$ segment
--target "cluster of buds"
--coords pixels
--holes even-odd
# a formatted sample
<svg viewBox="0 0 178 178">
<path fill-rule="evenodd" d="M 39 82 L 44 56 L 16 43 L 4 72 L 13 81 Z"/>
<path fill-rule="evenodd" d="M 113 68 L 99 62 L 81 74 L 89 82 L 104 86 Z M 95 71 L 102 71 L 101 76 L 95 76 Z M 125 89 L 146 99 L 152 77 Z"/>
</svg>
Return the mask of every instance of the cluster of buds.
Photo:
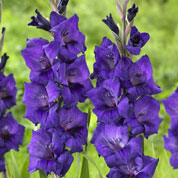
<svg viewBox="0 0 178 178">
<path fill-rule="evenodd" d="M 107 174 L 108 178 L 121 178 L 125 177 L 132 178 L 151 178 L 155 171 L 158 161 L 158 160 L 144 155 L 143 148 L 143 139 L 158 132 L 159 126 L 162 120 L 159 116 L 160 105 L 158 100 L 154 99 L 152 95 L 160 93 L 161 91 L 160 87 L 155 84 L 153 77 L 153 73 L 151 63 L 148 56 L 145 55 L 135 62 L 131 61 L 134 55 L 139 55 L 142 47 L 146 44 L 150 37 L 148 33 L 140 33 L 137 28 L 133 26 L 133 22 L 138 10 L 134 3 L 126 15 L 128 0 L 122 3 L 116 0 L 116 3 L 119 14 L 123 23 L 123 34 L 113 19 L 111 14 L 103 21 L 111 30 L 116 41 L 116 45 L 105 36 L 100 46 L 95 46 L 95 56 L 94 71 L 91 76 L 92 79 L 97 79 L 96 88 L 91 89 L 87 94 L 94 106 L 94 112 L 98 118 L 98 123 L 91 141 L 95 146 L 97 151 L 105 160 L 108 166 L 112 170 Z M 130 34 L 129 41 L 126 37 Z"/>
<path fill-rule="evenodd" d="M 27 66 L 31 69 L 30 76 L 31 83 L 25 83 L 25 92 L 23 102 L 27 105 L 25 116 L 36 125 L 40 124 L 40 128 L 32 133 L 32 138 L 28 148 L 30 155 L 29 172 L 31 173 L 37 170 L 41 170 L 48 174 L 54 173 L 59 176 L 64 176 L 70 167 L 73 161 L 73 153 L 84 151 L 82 146 L 87 144 L 87 137 L 88 133 L 87 128 L 87 114 L 80 111 L 76 105 L 80 102 L 84 102 L 87 98 L 86 93 L 93 87 L 89 79 L 89 71 L 86 62 L 84 52 L 86 51 L 85 42 L 85 36 L 78 30 L 78 23 L 79 19 L 76 14 L 67 19 L 64 15 L 65 13 L 67 1 L 62 1 L 58 4 L 53 4 L 54 9 L 58 9 L 58 12 L 52 11 L 48 20 L 42 16 L 38 10 L 36 9 L 37 17 L 32 17 L 32 21 L 29 25 L 48 31 L 53 38 L 50 42 L 46 39 L 38 38 L 27 40 L 27 48 L 21 51 Z"/>
</svg>

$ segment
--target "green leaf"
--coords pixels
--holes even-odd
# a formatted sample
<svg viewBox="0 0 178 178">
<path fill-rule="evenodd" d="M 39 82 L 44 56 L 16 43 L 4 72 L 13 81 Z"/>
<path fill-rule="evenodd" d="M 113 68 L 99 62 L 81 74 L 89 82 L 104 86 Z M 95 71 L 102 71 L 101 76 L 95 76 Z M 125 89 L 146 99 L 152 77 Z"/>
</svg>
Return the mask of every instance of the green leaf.
<svg viewBox="0 0 178 178">
<path fill-rule="evenodd" d="M 14 156 L 13 151 L 11 151 L 11 158 L 14 170 L 14 174 L 15 178 L 20 178 L 20 174 L 19 171 L 16 160 Z"/>
<path fill-rule="evenodd" d="M 98 167 L 92 157 L 91 157 L 86 153 L 88 152 L 83 152 L 83 156 L 95 166 L 98 171 L 99 177 L 99 178 L 103 178 L 103 177 Z M 82 178 L 82 177 L 81 176 L 81 178 Z"/>
<path fill-rule="evenodd" d="M 12 176 L 11 172 L 9 168 L 9 166 L 7 162 L 8 161 L 4 161 L 6 162 L 6 167 L 8 178 L 12 178 Z"/>
<path fill-rule="evenodd" d="M 25 160 L 23 165 L 21 171 L 20 177 L 23 178 L 29 178 L 30 176 L 29 172 L 28 171 L 29 157 L 28 155 L 26 159 L 27 160 Z"/>
<path fill-rule="evenodd" d="M 77 165 L 76 178 L 78 178 L 79 171 L 80 161 L 80 153 L 77 153 Z"/>
<path fill-rule="evenodd" d="M 87 124 L 88 128 L 89 128 L 91 117 L 91 108 L 89 108 L 88 111 Z"/>
<path fill-rule="evenodd" d="M 39 173 L 40 178 L 47 178 L 47 176 L 44 172 L 40 170 Z"/>
<path fill-rule="evenodd" d="M 83 159 L 82 166 L 80 178 L 90 178 L 89 169 L 88 161 L 84 156 Z"/>
<path fill-rule="evenodd" d="M 6 172 L 1 172 L 2 176 L 2 178 L 7 178 L 7 172 L 5 171 Z"/>
<path fill-rule="evenodd" d="M 90 178 L 89 170 L 89 166 L 88 161 L 84 156 L 83 159 L 82 166 L 80 178 Z M 87 124 L 89 130 L 89 128 L 91 117 L 91 108 L 88 108 L 88 109 Z M 87 152 L 87 144 L 85 147 L 85 152 Z"/>
</svg>

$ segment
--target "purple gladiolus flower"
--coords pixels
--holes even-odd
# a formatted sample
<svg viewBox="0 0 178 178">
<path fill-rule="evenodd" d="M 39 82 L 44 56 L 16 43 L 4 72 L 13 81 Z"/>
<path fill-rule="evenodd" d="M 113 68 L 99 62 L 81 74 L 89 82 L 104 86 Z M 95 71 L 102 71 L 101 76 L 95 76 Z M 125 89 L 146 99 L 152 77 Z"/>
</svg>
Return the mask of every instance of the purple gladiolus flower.
<svg viewBox="0 0 178 178">
<path fill-rule="evenodd" d="M 50 18 L 50 23 L 51 27 L 54 27 L 58 25 L 67 19 L 67 18 L 61 15 L 60 15 L 57 13 L 53 11 L 52 13 L 51 11 Z"/>
<path fill-rule="evenodd" d="M 64 63 L 60 64 L 61 63 L 56 63 L 53 68 L 54 73 L 55 71 L 56 78 L 56 82 L 57 82 L 64 85 L 69 86 L 70 84 L 74 84 L 82 82 L 88 79 L 89 77 L 89 71 L 86 63 L 85 56 L 86 55 L 81 55 L 83 56 L 78 57 L 73 63 L 69 64 L 68 65 Z"/>
<path fill-rule="evenodd" d="M 57 55 L 59 59 L 63 60 L 63 62 L 70 63 L 74 60 L 80 52 L 84 53 L 86 49 L 85 44 L 85 36 L 79 31 L 78 26 L 79 17 L 75 14 L 70 18 L 65 20 L 51 29 L 52 32 L 54 32 L 54 37 L 55 41 L 53 41 L 45 48 L 46 54 L 50 60 L 53 60 Z"/>
<path fill-rule="evenodd" d="M 130 81 L 129 74 L 128 70 L 133 63 L 131 59 L 127 58 L 121 58 L 115 70 L 114 71 L 114 75 L 115 77 L 119 77 L 121 84 L 122 88 L 127 89 L 131 87 L 132 87 L 132 85 Z"/>
<path fill-rule="evenodd" d="M 5 162 L 4 157 L 0 157 L 0 172 L 5 172 L 6 170 L 5 166 Z"/>
<path fill-rule="evenodd" d="M 130 154 L 130 152 L 126 150 L 127 151 L 122 152 L 121 157 L 120 156 L 121 161 L 117 167 L 112 168 L 107 176 L 109 178 L 152 178 L 159 160 L 146 156 L 134 155 Z"/>
<path fill-rule="evenodd" d="M 58 122 L 59 122 L 55 127 L 58 125 L 59 126 L 61 127 L 64 135 L 66 139 L 65 141 L 65 145 L 71 149 L 70 152 L 74 153 L 75 152 L 80 152 L 83 150 L 82 145 L 86 145 L 87 143 L 87 137 L 88 133 L 87 128 L 87 115 L 86 113 L 82 113 L 77 107 L 72 107 L 74 108 L 68 109 L 63 108 L 59 110 L 57 114 L 59 119 Z M 53 120 L 55 120 L 57 118 L 53 116 Z"/>
<path fill-rule="evenodd" d="M 41 85 L 34 83 L 25 83 L 25 90 L 23 102 L 27 105 L 27 109 L 24 117 L 28 118 L 30 120 L 35 124 L 41 123 L 41 124 L 45 123 L 47 118 L 50 106 L 48 95 L 46 89 L 43 85 Z"/>
<path fill-rule="evenodd" d="M 138 61 L 134 62 L 132 60 L 133 55 L 139 55 L 142 47 L 146 44 L 150 37 L 148 33 L 140 33 L 134 25 L 133 27 L 133 21 L 138 11 L 138 7 L 134 4 L 128 11 L 127 17 L 128 23 L 126 23 L 126 13 L 128 1 L 125 0 L 122 8 L 119 3 L 116 3 L 118 12 L 122 21 L 122 25 L 124 30 L 122 34 L 117 37 L 119 33 L 119 29 L 113 20 L 111 15 L 103 22 L 112 30 L 116 43 L 116 45 L 105 37 L 100 47 L 96 46 L 95 49 L 95 55 L 96 61 L 93 66 L 94 70 L 91 76 L 91 79 L 97 79 L 96 84 L 96 88 L 93 88 L 86 93 L 94 106 L 93 112 L 96 113 L 98 125 L 94 132 L 94 134 L 91 142 L 95 145 L 97 151 L 100 156 L 104 157 L 106 163 L 111 170 L 107 178 L 151 178 L 157 166 L 158 160 L 145 156 L 142 150 L 142 137 L 137 135 L 144 134 L 145 138 L 147 138 L 151 135 L 158 132 L 159 126 L 162 120 L 158 115 L 160 108 L 160 102 L 150 96 L 161 92 L 161 88 L 154 83 L 153 74 L 151 63 L 147 55 L 141 57 Z M 129 31 L 130 33 L 130 38 L 126 46 L 127 38 Z"/>
<path fill-rule="evenodd" d="M 129 52 L 134 55 L 139 55 L 142 47 L 144 46 L 149 39 L 150 37 L 148 33 L 140 33 L 134 25 L 131 29 L 130 38 L 128 42 L 128 45 L 126 47 Z"/>
<path fill-rule="evenodd" d="M 65 106 L 73 106 L 77 104 L 79 102 L 84 102 L 86 98 L 86 92 L 92 88 L 92 85 L 89 79 L 89 71 L 85 60 L 85 56 L 83 55 L 79 57 L 72 63 L 70 64 L 61 63 L 57 62 L 53 67 L 53 71 L 55 75 L 54 80 L 54 82 L 52 81 L 49 82 L 46 88 L 49 96 L 49 100 L 51 101 L 56 99 L 60 96 L 62 96 L 63 100 Z"/>
<path fill-rule="evenodd" d="M 129 70 L 128 70 L 131 83 L 135 86 L 139 86 L 144 84 L 149 81 L 152 77 L 152 72 L 153 74 L 151 63 L 148 57 L 149 56 L 144 56 L 130 66 Z"/>
<path fill-rule="evenodd" d="M 128 131 L 128 127 L 126 126 L 119 126 L 104 124 L 99 124 L 95 130 L 94 133 L 93 137 L 91 141 L 95 146 L 97 150 L 98 154 L 104 157 L 106 162 L 109 167 L 113 167 L 117 165 L 120 159 L 120 152 L 121 152 L 126 149 L 126 150 L 130 150 L 130 154 L 142 154 L 142 137 L 130 138 Z"/>
<path fill-rule="evenodd" d="M 164 148 L 168 150 L 171 154 L 170 162 L 174 169 L 178 169 L 178 165 L 177 167 L 178 161 L 178 110 L 177 108 L 178 104 L 177 100 L 178 96 L 178 89 L 176 89 L 176 91 L 166 99 L 162 100 L 162 101 L 167 112 L 170 115 L 171 119 L 171 126 L 169 130 L 168 131 L 168 136 L 163 136 L 164 140 Z"/>
<path fill-rule="evenodd" d="M 16 104 L 16 96 L 17 90 L 15 86 L 15 81 L 13 75 L 14 74 L 11 74 L 6 77 L 2 74 L 4 73 L 0 73 L 0 100 L 4 103 L 5 107 L 9 109 L 10 108 Z"/>
<path fill-rule="evenodd" d="M 178 87 L 175 92 L 166 99 L 162 100 L 163 103 L 167 112 L 170 116 L 172 118 L 177 118 L 178 120 Z"/>
<path fill-rule="evenodd" d="M 146 56 L 141 57 L 139 60 L 132 64 L 130 66 L 128 69 L 128 73 L 129 79 L 132 85 L 129 89 L 128 87 L 128 96 L 131 100 L 135 100 L 136 98 L 140 96 L 149 94 L 150 95 L 156 94 L 161 92 L 161 91 L 160 87 L 155 84 L 153 77 L 153 73 L 151 63 L 148 56 L 144 55 Z"/>
<path fill-rule="evenodd" d="M 120 84 L 119 80 L 117 79 L 108 79 L 103 82 L 103 86 L 101 87 L 91 89 L 88 93 L 88 96 L 92 102 L 95 107 L 93 111 L 99 118 L 102 121 L 103 118 L 107 118 L 107 117 L 113 120 L 113 121 L 119 118 L 119 113 L 118 109 L 119 99 L 118 99 L 121 93 Z"/>
<path fill-rule="evenodd" d="M 176 118 L 172 118 L 171 121 L 171 126 L 169 130 L 168 131 L 168 137 L 164 135 L 163 137 L 164 139 L 164 148 L 168 150 L 171 154 L 170 162 L 172 166 L 173 166 L 175 170 L 176 169 L 178 168 L 178 119 Z"/>
<path fill-rule="evenodd" d="M 0 126 L 1 124 L 0 133 L 0 156 L 11 149 L 15 149 L 14 150 L 18 151 L 19 147 L 23 142 L 24 130 L 25 128 L 21 125 L 18 124 L 18 123 L 13 117 L 11 113 L 8 113 L 8 114 L 0 119 Z"/>
<path fill-rule="evenodd" d="M 14 79 L 13 74 L 6 76 L 3 74 L 6 64 L 7 60 L 9 57 L 6 53 L 2 56 L 0 63 L 0 172 L 6 172 L 5 162 L 4 157 L 5 153 L 13 149 L 17 151 L 19 150 L 19 146 L 22 145 L 23 141 L 24 133 L 25 129 L 24 126 L 20 125 L 13 117 L 10 111 L 7 115 L 6 113 L 8 108 L 9 109 L 16 104 L 16 97 L 17 89 L 15 86 L 16 84 Z M 2 30 L 2 36 L 5 31 L 5 27 Z M 2 43 L 1 46 L 2 48 Z"/>
<path fill-rule="evenodd" d="M 32 81 L 41 84 L 47 84 L 47 80 L 49 80 L 53 79 L 54 75 L 51 66 L 52 68 L 52 63 L 47 57 L 43 48 L 49 43 L 47 40 L 40 38 L 33 38 L 35 39 L 28 40 L 27 43 L 27 48 L 23 50 L 22 51 L 21 53 L 25 60 L 27 66 L 31 69 L 30 78 Z"/>
<path fill-rule="evenodd" d="M 92 75 L 91 73 L 91 77 L 92 79 L 96 78 L 107 79 L 112 78 L 114 71 L 120 59 L 120 55 L 118 51 L 117 46 L 108 39 L 109 38 L 104 37 L 100 47 L 96 46 L 95 49 L 95 57 L 96 61 L 94 64 L 94 71 Z"/>
<path fill-rule="evenodd" d="M 3 101 L 1 99 L 0 102 L 0 118 L 5 114 L 6 108 L 6 107 Z"/>
<path fill-rule="evenodd" d="M 160 109 L 160 105 L 158 101 L 155 99 L 149 96 L 141 96 L 134 104 L 134 112 L 135 116 L 132 117 L 134 118 L 129 118 L 125 121 L 131 128 L 131 130 L 134 135 L 137 135 L 143 133 L 145 134 L 143 135 L 147 138 L 151 135 L 158 132 L 159 126 L 162 120 L 158 115 Z"/>
<path fill-rule="evenodd" d="M 65 149 L 63 133 L 58 130 L 52 132 L 44 130 L 45 129 L 39 129 L 37 132 L 33 131 L 32 136 L 32 138 L 29 146 L 28 147 L 30 154 L 29 172 L 31 173 L 37 170 L 41 170 L 45 172 L 47 175 L 52 173 L 53 172 L 58 175 L 60 176 L 64 176 L 70 167 L 72 162 L 73 162 L 73 158 L 70 152 Z"/>
<path fill-rule="evenodd" d="M 55 128 L 61 130 L 65 139 L 65 143 L 64 144 L 69 148 L 71 153 L 77 152 L 81 152 L 83 150 L 82 145 L 86 145 L 87 143 L 87 137 L 88 133 L 87 128 L 87 115 L 86 113 L 82 113 L 75 105 L 75 107 L 68 109 L 64 108 L 64 107 L 59 110 L 57 110 L 57 107 L 52 107 L 50 110 L 47 122 L 46 121 L 46 126 L 49 128 Z"/>
</svg>

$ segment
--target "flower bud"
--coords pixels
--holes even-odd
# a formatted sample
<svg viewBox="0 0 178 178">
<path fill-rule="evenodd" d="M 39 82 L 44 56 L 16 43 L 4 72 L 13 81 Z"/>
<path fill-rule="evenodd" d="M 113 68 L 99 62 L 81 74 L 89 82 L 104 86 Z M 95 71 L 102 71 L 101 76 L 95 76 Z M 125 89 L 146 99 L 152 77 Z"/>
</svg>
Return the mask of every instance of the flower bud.
<svg viewBox="0 0 178 178">
<path fill-rule="evenodd" d="M 130 23 L 135 17 L 138 11 L 138 7 L 134 6 L 136 5 L 134 3 L 133 6 L 129 9 L 128 10 L 127 18 Z"/>
<path fill-rule="evenodd" d="M 108 17 L 107 15 L 105 20 L 104 18 L 103 21 L 111 30 L 112 31 L 118 35 L 119 35 L 119 29 L 117 25 L 115 23 L 113 19 L 111 13 Z"/>
<path fill-rule="evenodd" d="M 69 0 L 61 0 L 59 4 L 58 3 L 57 7 L 59 14 L 63 14 L 65 11 Z"/>
<path fill-rule="evenodd" d="M 7 60 L 9 57 L 9 55 L 8 57 L 6 53 L 2 56 L 0 64 L 0 72 L 3 70 L 6 64 Z"/>
<path fill-rule="evenodd" d="M 50 22 L 40 14 L 40 13 L 36 8 L 36 11 L 35 11 L 37 15 L 37 17 L 32 16 L 31 18 L 32 20 L 33 21 L 28 24 L 30 26 L 35 26 L 40 29 L 42 29 L 46 31 L 49 31 L 51 28 Z"/>
</svg>

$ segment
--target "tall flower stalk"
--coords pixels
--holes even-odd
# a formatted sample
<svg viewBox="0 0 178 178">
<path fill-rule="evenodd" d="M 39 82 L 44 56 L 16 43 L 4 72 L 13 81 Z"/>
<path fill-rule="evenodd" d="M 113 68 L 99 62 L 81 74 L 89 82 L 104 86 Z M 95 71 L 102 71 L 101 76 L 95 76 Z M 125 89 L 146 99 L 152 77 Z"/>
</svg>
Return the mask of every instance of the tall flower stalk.
<svg viewBox="0 0 178 178">
<path fill-rule="evenodd" d="M 52 37 L 52 41 L 40 38 L 35 38 L 27 40 L 27 48 L 21 51 L 27 66 L 31 69 L 30 76 L 31 83 L 25 83 L 25 92 L 23 102 L 27 105 L 25 116 L 36 125 L 40 124 L 40 128 L 36 131 L 32 131 L 32 138 L 28 148 L 30 155 L 29 172 L 31 173 L 37 170 L 44 171 L 46 175 L 54 173 L 54 177 L 64 177 L 73 162 L 73 153 L 84 151 L 82 146 L 87 144 L 87 137 L 88 133 L 87 128 L 87 114 L 80 111 L 77 105 L 80 102 L 84 102 L 87 98 L 86 93 L 93 87 L 89 79 L 89 71 L 86 63 L 85 56 L 86 47 L 85 44 L 85 36 L 78 30 L 78 24 L 79 18 L 75 13 L 71 18 L 66 18 L 66 9 L 68 0 L 55 1 L 51 0 L 50 2 L 54 11 L 51 12 L 49 19 L 44 18 L 38 10 L 35 11 L 37 15 L 30 18 L 33 20 L 28 24 L 31 26 L 35 26 L 39 29 L 47 31 Z"/>
<path fill-rule="evenodd" d="M 160 87 L 155 84 L 153 77 L 153 73 L 151 63 L 148 56 L 146 54 L 134 63 L 132 59 L 139 55 L 143 46 L 146 44 L 150 37 L 148 33 L 142 33 L 133 25 L 138 9 L 134 3 L 131 8 L 127 9 L 129 0 L 116 0 L 116 6 L 122 22 L 122 29 L 120 29 L 114 21 L 111 14 L 105 19 L 103 21 L 110 29 L 117 44 L 115 44 L 105 36 L 100 46 L 95 46 L 95 56 L 94 71 L 91 75 L 91 79 L 96 79 L 96 87 L 90 90 L 87 94 L 94 106 L 94 112 L 98 118 L 97 123 L 98 123 L 93 135 L 91 142 L 95 145 L 97 151 L 100 156 L 104 157 L 105 161 L 110 169 L 110 171 L 107 176 L 109 178 L 121 178 L 125 177 L 132 178 L 152 178 L 159 160 L 144 155 L 144 152 L 142 148 L 144 136 L 147 140 L 149 136 L 158 132 L 159 126 L 162 120 L 159 116 L 160 105 L 158 100 L 154 99 L 152 95 L 160 93 L 161 91 Z M 127 38 L 130 33 L 129 40 Z"/>
<path fill-rule="evenodd" d="M 3 178 L 7 178 L 5 160 L 4 155 L 12 149 L 19 151 L 19 145 L 22 145 L 23 141 L 25 127 L 24 129 L 24 126 L 18 124 L 17 120 L 13 117 L 12 112 L 8 112 L 8 110 L 12 108 L 16 103 L 16 95 L 17 91 L 16 84 L 13 74 L 10 74 L 7 76 L 4 75 L 4 71 L 6 66 L 7 61 L 10 57 L 5 53 L 1 56 L 0 65 L 0 172 L 2 172 L 2 174 Z M 3 27 L 1 32 L 0 45 L 0 53 L 2 53 L 3 46 L 4 42 L 5 31 L 5 27 Z M 1 13 L 2 3 L 0 0 L 0 20 L 1 18 Z"/>
</svg>

